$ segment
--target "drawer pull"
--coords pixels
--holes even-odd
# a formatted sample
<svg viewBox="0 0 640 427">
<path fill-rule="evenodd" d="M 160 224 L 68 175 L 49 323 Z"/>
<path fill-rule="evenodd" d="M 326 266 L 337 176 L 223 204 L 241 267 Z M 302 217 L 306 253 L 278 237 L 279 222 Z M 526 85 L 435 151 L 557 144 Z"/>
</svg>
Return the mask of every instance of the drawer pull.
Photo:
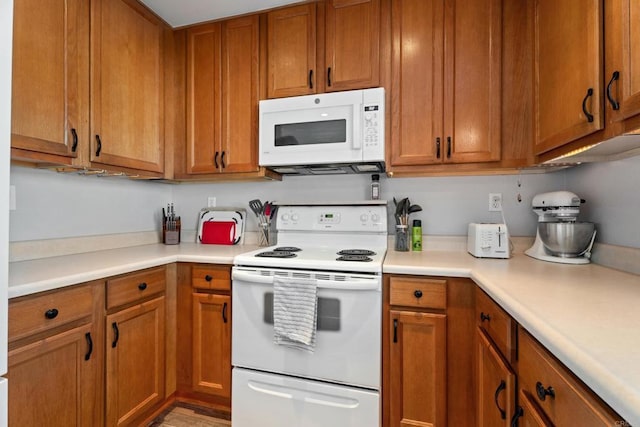
<svg viewBox="0 0 640 427">
<path fill-rule="evenodd" d="M 213 277 L 210 275 L 206 275 L 205 277 L 205 281 L 210 282 L 212 281 Z"/>
<path fill-rule="evenodd" d="M 88 350 L 86 354 L 85 355 L 84 360 L 86 361 L 90 360 L 91 355 L 93 351 L 93 342 L 91 336 L 91 335 L 89 332 L 85 334 L 85 338 L 87 342 L 88 348 Z"/>
<path fill-rule="evenodd" d="M 546 396 L 550 396 L 551 398 L 555 398 L 555 391 L 552 386 L 545 388 L 544 387 L 541 382 L 537 382 L 536 385 L 536 392 L 538 397 L 541 401 L 545 401 L 546 397 Z"/>
<path fill-rule="evenodd" d="M 488 321 L 490 321 L 491 318 L 489 314 L 485 314 L 484 312 L 481 312 L 480 317 L 481 322 Z"/>
<path fill-rule="evenodd" d="M 54 308 L 46 311 L 44 314 L 47 319 L 53 319 L 57 317 L 59 313 L 58 309 Z"/>
<path fill-rule="evenodd" d="M 494 394 L 494 401 L 496 406 L 500 413 L 501 417 L 502 420 L 506 419 L 506 411 L 499 406 L 498 399 L 499 395 L 502 391 L 506 389 L 506 381 L 502 380 L 496 390 Z"/>
<path fill-rule="evenodd" d="M 396 343 L 398 342 L 397 333 L 398 324 L 398 320 L 394 318 L 393 323 L 393 342 Z"/>
<path fill-rule="evenodd" d="M 112 348 L 115 348 L 119 339 L 119 330 L 116 322 L 113 322 L 112 324 L 112 328 L 114 332 L 114 340 L 112 343 Z"/>
<path fill-rule="evenodd" d="M 147 287 L 147 283 L 143 282 L 138 285 L 138 289 L 141 291 L 144 291 Z"/>
<path fill-rule="evenodd" d="M 524 412 L 522 407 L 518 406 L 513 417 L 511 421 L 511 427 L 517 427 L 518 425 L 518 419 L 523 416 L 524 416 Z"/>
<path fill-rule="evenodd" d="M 226 323 L 227 323 L 227 317 L 226 313 L 227 309 L 227 305 L 226 301 L 223 305 L 222 314 L 223 322 Z"/>
<path fill-rule="evenodd" d="M 420 298 L 423 296 L 423 292 L 420 290 L 415 290 L 414 292 L 414 296 L 419 299 Z"/>
</svg>

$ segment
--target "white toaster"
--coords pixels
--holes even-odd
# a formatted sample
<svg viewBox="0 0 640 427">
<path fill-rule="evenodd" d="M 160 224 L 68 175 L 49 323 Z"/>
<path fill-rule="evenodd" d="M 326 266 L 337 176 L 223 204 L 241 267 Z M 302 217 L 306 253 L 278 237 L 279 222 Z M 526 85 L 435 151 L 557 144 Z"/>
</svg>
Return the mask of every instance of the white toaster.
<svg viewBox="0 0 640 427">
<path fill-rule="evenodd" d="M 508 229 L 505 224 L 477 223 L 469 223 L 468 230 L 467 249 L 470 254 L 476 257 L 483 258 L 510 258 L 509 239 Z"/>
</svg>

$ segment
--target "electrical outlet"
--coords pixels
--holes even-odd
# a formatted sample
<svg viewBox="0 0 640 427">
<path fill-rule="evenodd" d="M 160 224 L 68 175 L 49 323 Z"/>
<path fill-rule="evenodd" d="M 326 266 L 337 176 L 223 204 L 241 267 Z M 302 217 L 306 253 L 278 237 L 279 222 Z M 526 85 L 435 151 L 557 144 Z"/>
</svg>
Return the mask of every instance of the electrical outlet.
<svg viewBox="0 0 640 427">
<path fill-rule="evenodd" d="M 492 212 L 498 212 L 502 210 L 502 194 L 500 193 L 490 193 L 489 196 L 489 211 Z"/>
<path fill-rule="evenodd" d="M 216 207 L 216 197 L 208 197 L 207 202 L 207 207 Z"/>
</svg>

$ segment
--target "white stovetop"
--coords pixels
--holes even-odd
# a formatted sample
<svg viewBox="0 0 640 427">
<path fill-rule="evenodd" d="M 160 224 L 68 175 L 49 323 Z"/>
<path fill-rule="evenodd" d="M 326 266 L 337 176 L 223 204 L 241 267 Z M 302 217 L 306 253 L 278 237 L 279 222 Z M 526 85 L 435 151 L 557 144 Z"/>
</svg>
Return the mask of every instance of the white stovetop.
<svg viewBox="0 0 640 427">
<path fill-rule="evenodd" d="M 424 252 L 396 252 L 391 249 L 387 252 L 383 267 L 384 273 L 390 273 L 471 278 L 603 399 L 633 425 L 640 425 L 640 308 L 640 276 L 622 272 L 593 264 L 581 266 L 556 264 L 535 260 L 517 252 L 510 260 L 478 259 L 457 248 L 442 250 L 432 248 L 427 237 Z M 182 243 L 176 246 L 156 244 L 35 260 L 9 263 L 9 297 L 12 298 L 173 262 L 195 262 L 232 264 L 235 256 L 244 252 L 255 250 L 257 246 L 219 246 Z"/>
</svg>

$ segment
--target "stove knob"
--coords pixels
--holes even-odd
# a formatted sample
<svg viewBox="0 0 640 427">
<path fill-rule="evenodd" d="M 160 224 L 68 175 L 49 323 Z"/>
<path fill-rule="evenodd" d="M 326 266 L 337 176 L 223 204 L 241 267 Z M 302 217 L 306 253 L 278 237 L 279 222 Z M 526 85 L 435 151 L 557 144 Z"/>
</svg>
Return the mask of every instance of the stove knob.
<svg viewBox="0 0 640 427">
<path fill-rule="evenodd" d="M 299 217 L 297 214 L 293 214 L 291 217 L 292 221 L 298 221 Z"/>
<path fill-rule="evenodd" d="M 374 223 L 375 223 L 379 222 L 380 218 L 378 214 L 373 214 L 371 218 Z"/>
<path fill-rule="evenodd" d="M 368 215 L 366 214 L 361 214 L 360 218 L 361 222 L 366 222 L 368 219 Z"/>
<path fill-rule="evenodd" d="M 286 214 L 283 214 L 281 218 L 283 219 L 281 220 L 288 221 L 289 219 L 289 215 L 285 213 Z"/>
</svg>

